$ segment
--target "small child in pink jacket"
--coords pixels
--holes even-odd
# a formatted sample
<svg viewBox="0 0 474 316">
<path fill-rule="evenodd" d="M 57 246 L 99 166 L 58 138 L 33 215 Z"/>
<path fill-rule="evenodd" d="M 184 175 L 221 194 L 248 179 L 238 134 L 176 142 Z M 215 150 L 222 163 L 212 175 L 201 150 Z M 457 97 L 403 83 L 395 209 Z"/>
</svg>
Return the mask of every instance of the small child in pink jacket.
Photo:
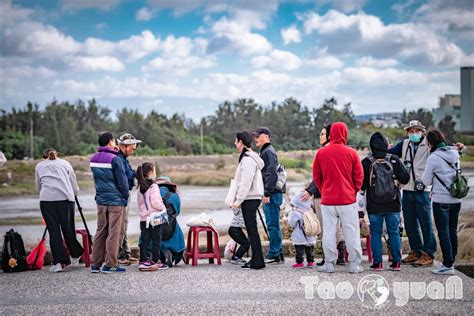
<svg viewBox="0 0 474 316">
<path fill-rule="evenodd" d="M 162 200 L 159 187 L 154 181 L 156 174 L 154 164 L 146 162 L 137 168 L 137 176 L 139 188 L 137 195 L 138 206 L 140 219 L 140 227 L 141 231 L 140 240 L 140 258 L 139 267 L 140 271 L 153 271 L 159 269 L 166 269 L 169 267 L 159 262 L 161 242 L 161 225 L 154 226 L 146 224 L 147 218 L 150 214 L 165 210 L 165 206 Z M 148 252 L 148 248 L 151 239 L 152 243 L 152 257 L 149 259 Z"/>
</svg>

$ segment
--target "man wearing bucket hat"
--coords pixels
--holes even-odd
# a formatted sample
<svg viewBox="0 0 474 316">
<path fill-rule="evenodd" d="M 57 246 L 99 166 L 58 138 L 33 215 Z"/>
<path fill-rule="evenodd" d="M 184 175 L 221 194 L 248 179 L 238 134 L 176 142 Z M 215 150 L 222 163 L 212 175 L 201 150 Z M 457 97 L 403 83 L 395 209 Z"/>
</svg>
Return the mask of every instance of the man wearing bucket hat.
<svg viewBox="0 0 474 316">
<path fill-rule="evenodd" d="M 133 190 L 132 189 L 134 185 L 134 180 L 136 176 L 136 172 L 132 168 L 127 158 L 132 155 L 135 151 L 138 144 L 143 141 L 136 139 L 133 135 L 129 133 L 125 133 L 118 138 L 117 141 L 119 149 L 119 152 L 117 156 L 121 161 L 127 177 L 129 190 Z M 124 218 L 124 233 L 122 242 L 120 247 L 118 260 L 120 264 L 125 265 L 129 265 L 138 262 L 138 259 L 131 257 L 131 252 L 128 243 L 127 232 L 129 207 L 127 206 Z"/>
<path fill-rule="evenodd" d="M 402 205 L 404 224 L 409 241 L 411 251 L 407 257 L 401 261 L 405 264 L 412 264 L 415 266 L 429 266 L 433 264 L 433 260 L 436 249 L 436 242 L 433 230 L 431 211 L 430 187 L 424 186 L 421 177 L 424 171 L 430 151 L 425 135 L 426 129 L 419 120 L 413 120 L 404 128 L 407 133 L 408 137 L 389 150 L 389 152 L 396 155 L 401 158 L 410 175 L 410 180 L 403 188 Z"/>
</svg>

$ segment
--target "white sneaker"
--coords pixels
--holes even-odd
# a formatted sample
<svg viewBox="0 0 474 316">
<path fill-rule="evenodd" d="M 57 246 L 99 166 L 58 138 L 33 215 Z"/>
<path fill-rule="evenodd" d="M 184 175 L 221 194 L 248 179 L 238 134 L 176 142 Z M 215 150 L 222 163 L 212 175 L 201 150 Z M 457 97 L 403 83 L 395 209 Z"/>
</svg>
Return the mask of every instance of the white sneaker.
<svg viewBox="0 0 474 316">
<path fill-rule="evenodd" d="M 364 269 L 359 265 L 354 265 L 351 264 L 346 268 L 346 272 L 351 273 L 360 273 L 364 271 Z"/>
<path fill-rule="evenodd" d="M 81 257 L 77 258 L 70 257 L 71 267 L 79 267 L 80 265 L 80 258 Z"/>
<path fill-rule="evenodd" d="M 455 271 L 454 267 L 449 267 L 451 268 L 446 267 L 443 265 L 439 267 L 432 270 L 432 273 L 436 274 L 447 275 L 454 275 L 455 273 Z"/>
<path fill-rule="evenodd" d="M 329 273 L 334 273 L 335 271 L 334 264 L 332 263 L 325 263 L 324 265 L 318 268 L 318 272 Z"/>
<path fill-rule="evenodd" d="M 49 269 L 49 271 L 54 273 L 61 272 L 63 271 L 61 263 L 58 263 L 54 265 Z"/>
</svg>

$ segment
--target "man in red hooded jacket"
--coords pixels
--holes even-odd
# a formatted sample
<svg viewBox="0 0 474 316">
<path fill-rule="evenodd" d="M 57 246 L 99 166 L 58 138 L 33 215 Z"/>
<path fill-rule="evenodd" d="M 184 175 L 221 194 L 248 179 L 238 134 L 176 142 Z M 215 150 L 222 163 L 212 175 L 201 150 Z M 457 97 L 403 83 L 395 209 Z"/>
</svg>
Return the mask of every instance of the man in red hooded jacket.
<svg viewBox="0 0 474 316">
<path fill-rule="evenodd" d="M 313 180 L 321 192 L 321 203 L 323 219 L 323 229 L 324 233 L 322 242 L 326 264 L 319 268 L 320 272 L 331 273 L 335 271 L 334 266 L 337 258 L 336 243 L 336 230 L 338 219 L 340 220 L 349 257 L 349 265 L 345 271 L 352 273 L 358 273 L 363 271 L 361 266 L 362 256 L 360 237 L 360 229 L 356 199 L 356 195 L 362 185 L 364 176 L 361 161 L 356 151 L 347 146 L 348 130 L 345 123 L 337 122 L 331 126 L 331 136 L 329 145 L 317 151 L 313 164 Z"/>
</svg>

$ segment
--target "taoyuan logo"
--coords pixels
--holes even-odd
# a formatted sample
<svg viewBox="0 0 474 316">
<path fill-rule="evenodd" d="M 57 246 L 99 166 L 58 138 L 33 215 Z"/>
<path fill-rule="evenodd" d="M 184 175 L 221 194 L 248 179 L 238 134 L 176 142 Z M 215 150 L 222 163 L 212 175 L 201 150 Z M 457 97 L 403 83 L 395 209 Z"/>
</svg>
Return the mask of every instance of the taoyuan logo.
<svg viewBox="0 0 474 316">
<path fill-rule="evenodd" d="M 419 300 L 427 297 L 433 300 L 440 300 L 463 299 L 463 283 L 461 278 L 457 276 L 452 276 L 446 279 L 445 284 L 438 281 L 427 282 L 393 282 L 391 287 L 385 278 L 376 274 L 371 274 L 363 277 L 358 283 L 357 288 L 357 297 L 361 302 L 364 307 L 372 309 L 383 308 L 392 296 L 395 300 L 395 306 L 403 306 L 407 304 L 410 299 L 415 300 Z M 354 296 L 355 292 L 353 285 L 347 281 L 337 283 L 326 281 L 319 283 L 319 278 L 316 276 L 302 276 L 299 281 L 305 286 L 305 299 L 314 299 L 316 293 L 320 299 L 327 300 L 341 299 L 345 300 L 350 299 Z"/>
</svg>

